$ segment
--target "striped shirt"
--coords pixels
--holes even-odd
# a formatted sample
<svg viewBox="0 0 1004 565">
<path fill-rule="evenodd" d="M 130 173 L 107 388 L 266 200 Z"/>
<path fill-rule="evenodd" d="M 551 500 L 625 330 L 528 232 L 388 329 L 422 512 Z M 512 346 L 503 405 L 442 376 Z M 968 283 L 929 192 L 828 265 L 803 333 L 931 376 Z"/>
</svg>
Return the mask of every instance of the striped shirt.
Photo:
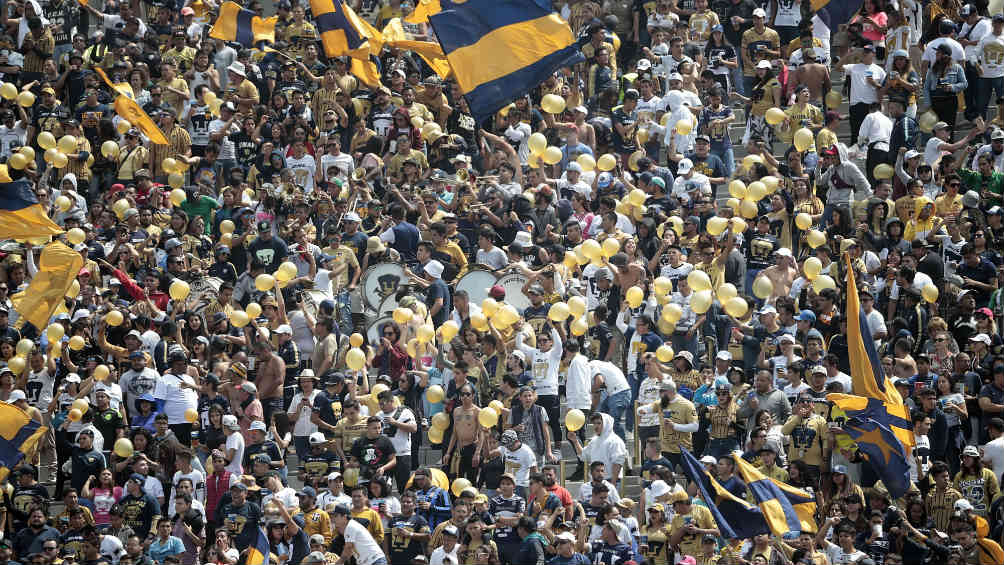
<svg viewBox="0 0 1004 565">
<path fill-rule="evenodd" d="M 939 493 L 937 488 L 929 492 L 925 499 L 925 504 L 928 514 L 938 530 L 945 532 L 949 531 L 950 518 L 954 511 L 954 502 L 964 497 L 961 493 L 952 487 L 948 487 L 943 493 Z"/>
<path fill-rule="evenodd" d="M 191 147 L 191 138 L 188 132 L 176 124 L 171 132 L 166 135 L 169 141 L 168 145 L 151 144 L 150 149 L 150 165 L 151 173 L 155 179 L 168 174 L 162 169 L 162 163 L 165 158 L 170 157 L 174 158 L 177 154 L 188 155 Z"/>
<path fill-rule="evenodd" d="M 42 73 L 46 61 L 51 58 L 54 51 L 55 42 L 51 31 L 46 29 L 41 36 L 35 39 L 34 48 L 25 52 L 22 68 L 22 73 Z"/>
<path fill-rule="evenodd" d="M 323 114 L 328 109 L 334 109 L 337 104 L 336 99 L 337 93 L 342 91 L 336 86 L 330 89 L 322 87 L 315 91 L 312 96 L 310 106 L 315 120 L 319 123 L 323 120 Z"/>
<path fill-rule="evenodd" d="M 711 424 L 710 435 L 711 439 L 722 439 L 735 437 L 735 431 L 733 427 L 736 421 L 736 415 L 738 408 L 736 402 L 731 400 L 725 405 L 719 404 L 708 409 L 708 416 Z"/>
<path fill-rule="evenodd" d="M 78 160 L 80 159 L 69 159 L 68 163 L 63 174 L 73 173 L 78 180 L 89 180 L 91 177 L 91 172 L 88 163 L 88 159 Z M 77 141 L 76 148 L 77 153 L 84 152 L 90 153 L 91 149 L 90 143 L 84 135 L 76 137 Z"/>
</svg>

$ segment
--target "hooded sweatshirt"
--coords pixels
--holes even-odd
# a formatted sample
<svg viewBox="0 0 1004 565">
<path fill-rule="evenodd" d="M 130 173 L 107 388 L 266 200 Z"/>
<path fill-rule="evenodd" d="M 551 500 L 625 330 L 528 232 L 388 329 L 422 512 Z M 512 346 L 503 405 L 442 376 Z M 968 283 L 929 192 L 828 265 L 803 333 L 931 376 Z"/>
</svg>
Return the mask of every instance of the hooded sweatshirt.
<svg viewBox="0 0 1004 565">
<path fill-rule="evenodd" d="M 872 192 L 870 185 L 864 173 L 848 158 L 846 145 L 838 142 L 836 145 L 840 162 L 824 171 L 819 178 L 818 184 L 827 187 L 827 206 L 837 206 L 850 207 L 852 194 L 856 194 L 858 200 L 871 196 Z"/>
<path fill-rule="evenodd" d="M 601 413 L 603 424 L 601 433 L 593 438 L 583 449 L 583 460 L 603 462 L 607 474 L 606 479 L 615 480 L 612 474 L 614 464 L 624 466 L 628 453 L 624 442 L 620 437 L 613 433 L 613 418 L 609 414 Z"/>
<path fill-rule="evenodd" d="M 913 217 L 907 222 L 904 233 L 904 241 L 911 242 L 917 239 L 925 239 L 934 227 L 934 220 L 935 214 L 933 208 L 933 202 L 925 196 L 915 198 L 914 212 Z M 932 205 L 932 211 L 926 219 L 920 219 L 921 211 L 928 205 Z"/>
<path fill-rule="evenodd" d="M 75 218 L 82 222 L 86 220 L 87 205 L 86 200 L 77 192 L 78 188 L 77 176 L 73 173 L 67 173 L 62 180 L 71 182 L 73 190 L 68 196 L 72 202 L 71 206 L 65 213 L 57 210 L 53 218 L 56 223 L 62 226 L 67 218 Z"/>
</svg>

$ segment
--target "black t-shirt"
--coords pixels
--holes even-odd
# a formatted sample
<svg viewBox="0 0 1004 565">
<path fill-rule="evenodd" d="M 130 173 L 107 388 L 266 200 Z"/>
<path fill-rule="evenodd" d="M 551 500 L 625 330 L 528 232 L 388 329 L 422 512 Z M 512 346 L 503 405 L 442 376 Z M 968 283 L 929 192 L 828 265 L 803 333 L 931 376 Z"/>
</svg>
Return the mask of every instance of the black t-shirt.
<svg viewBox="0 0 1004 565">
<path fill-rule="evenodd" d="M 250 135 L 242 130 L 230 134 L 229 138 L 234 144 L 236 160 L 242 165 L 249 167 L 253 164 L 257 156 L 260 147 Z"/>
<path fill-rule="evenodd" d="M 409 537 L 395 535 L 395 530 L 399 528 L 408 532 L 417 533 L 427 533 L 431 530 L 425 518 L 414 513 L 407 518 L 399 515 L 392 518 L 389 522 L 386 530 L 389 537 L 389 557 L 391 563 L 410 563 L 414 557 L 424 553 L 424 544 Z"/>
<path fill-rule="evenodd" d="M 395 448 L 388 437 L 381 435 L 374 439 L 370 439 L 364 435 L 356 439 L 352 447 L 351 454 L 359 463 L 361 467 L 360 476 L 367 480 L 373 477 L 375 471 L 378 467 L 386 464 L 395 453 Z"/>
<path fill-rule="evenodd" d="M 62 128 L 62 123 L 71 117 L 70 110 L 65 106 L 60 104 L 52 108 L 48 108 L 38 103 L 35 107 L 32 117 L 32 124 L 37 132 L 47 131 L 52 132 L 58 127 Z M 32 143 L 37 147 L 37 140 L 32 140 Z"/>
<path fill-rule="evenodd" d="M 275 271 L 288 255 L 288 248 L 285 242 L 277 236 L 273 236 L 267 241 L 260 238 L 256 239 L 249 247 L 249 252 L 253 258 L 258 259 L 264 266 L 266 272 Z"/>
<path fill-rule="evenodd" d="M 774 235 L 768 234 L 762 234 L 755 231 L 751 231 L 751 235 L 745 239 L 745 253 L 748 261 L 747 266 L 751 269 L 763 269 L 771 266 L 773 254 L 779 247 L 778 239 Z"/>
<path fill-rule="evenodd" d="M 637 110 L 626 111 L 621 107 L 614 111 L 611 118 L 613 124 L 621 124 L 626 130 L 630 130 L 637 120 Z M 620 153 L 624 153 L 633 152 L 636 148 L 633 136 L 629 139 L 624 139 L 615 126 L 612 131 L 614 147 Z"/>
</svg>

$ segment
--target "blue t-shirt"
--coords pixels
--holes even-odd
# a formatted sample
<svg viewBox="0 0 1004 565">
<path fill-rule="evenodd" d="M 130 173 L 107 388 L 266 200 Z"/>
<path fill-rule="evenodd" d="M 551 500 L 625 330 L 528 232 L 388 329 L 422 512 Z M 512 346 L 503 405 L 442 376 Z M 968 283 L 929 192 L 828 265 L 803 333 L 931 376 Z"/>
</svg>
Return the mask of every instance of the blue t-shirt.
<svg viewBox="0 0 1004 565">
<path fill-rule="evenodd" d="M 163 544 L 159 538 L 154 541 L 149 547 L 149 554 L 152 560 L 157 563 L 163 563 L 167 556 L 179 555 L 185 552 L 184 544 L 180 538 L 174 536 L 170 536 Z"/>
<path fill-rule="evenodd" d="M 580 553 L 573 553 L 573 555 L 569 557 L 565 557 L 558 555 L 552 558 L 548 561 L 548 565 L 591 565 L 591 563 L 587 557 Z"/>
</svg>

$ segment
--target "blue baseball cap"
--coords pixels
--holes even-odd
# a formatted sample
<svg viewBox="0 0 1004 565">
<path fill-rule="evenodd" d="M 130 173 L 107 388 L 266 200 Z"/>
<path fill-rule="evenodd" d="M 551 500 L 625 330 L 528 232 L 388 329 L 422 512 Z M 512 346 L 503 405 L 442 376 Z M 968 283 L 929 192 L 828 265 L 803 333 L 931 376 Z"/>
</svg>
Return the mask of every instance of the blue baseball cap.
<svg viewBox="0 0 1004 565">
<path fill-rule="evenodd" d="M 600 188 L 604 188 L 609 187 L 612 182 L 613 176 L 608 172 L 602 172 L 597 179 L 597 184 Z"/>
<path fill-rule="evenodd" d="M 800 321 L 804 321 L 814 323 L 816 320 L 816 316 L 814 312 L 807 309 L 803 309 L 800 313 L 797 319 Z"/>
</svg>

